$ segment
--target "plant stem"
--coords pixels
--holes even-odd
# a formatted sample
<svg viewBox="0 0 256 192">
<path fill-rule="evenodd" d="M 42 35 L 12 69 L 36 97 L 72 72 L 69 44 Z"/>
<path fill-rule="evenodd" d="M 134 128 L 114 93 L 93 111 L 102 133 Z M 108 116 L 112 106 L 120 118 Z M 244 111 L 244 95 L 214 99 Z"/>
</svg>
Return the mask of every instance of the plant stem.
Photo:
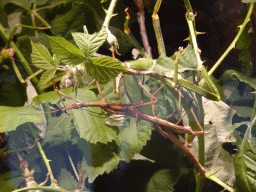
<svg viewBox="0 0 256 192">
<path fill-rule="evenodd" d="M 204 134 L 202 134 L 198 136 L 198 149 L 199 161 L 202 166 L 205 167 L 205 145 Z M 204 111 L 202 101 L 202 96 L 196 93 L 195 95 L 197 99 L 198 102 L 199 112 L 198 118 L 199 122 L 200 123 L 202 128 L 204 129 Z M 196 174 L 196 192 L 201 192 L 203 189 L 203 185 L 205 180 L 206 179 L 200 176 L 201 175 Z"/>
<path fill-rule="evenodd" d="M 39 141 L 36 142 L 36 143 L 39 150 L 41 154 L 47 168 L 48 172 L 51 172 L 52 173 L 52 172 L 49 162 L 51 160 L 48 160 L 45 154 Z M 35 139 L 35 140 L 39 139 L 37 137 L 37 135 L 34 130 L 30 123 L 27 123 L 31 131 L 33 136 Z M 54 181 L 53 173 L 52 175 L 51 173 L 50 177 L 51 183 L 52 185 L 56 185 Z"/>
<path fill-rule="evenodd" d="M 159 17 L 157 13 L 159 10 L 160 6 L 162 2 L 162 0 L 157 0 L 157 2 L 156 2 L 152 16 L 153 24 L 154 29 L 157 41 L 159 54 L 160 55 L 166 56 L 166 52 L 163 38 L 161 30 L 160 22 Z"/>
<path fill-rule="evenodd" d="M 255 3 L 251 3 L 249 10 L 245 19 L 243 23 L 240 27 L 239 31 L 237 35 L 233 41 L 227 49 L 215 64 L 210 70 L 208 73 L 208 75 L 211 75 L 217 68 L 221 63 L 223 60 L 234 47 L 242 33 L 247 24 L 250 20 L 250 17 L 252 13 L 254 6 Z M 201 81 L 203 81 L 202 79 Z"/>
<path fill-rule="evenodd" d="M 152 53 L 150 44 L 149 43 L 146 29 L 145 22 L 145 17 L 144 4 L 143 0 L 136 0 L 136 4 L 139 10 L 137 14 L 137 19 L 139 24 L 140 32 L 144 48 L 145 48 L 147 54 L 151 57 L 152 57 Z"/>
<path fill-rule="evenodd" d="M 33 73 L 33 72 L 29 65 L 27 61 L 16 45 L 12 40 L 10 43 L 10 47 L 14 48 L 15 50 L 15 52 L 18 58 L 21 62 L 23 66 L 29 75 L 32 75 Z M 7 40 L 11 38 L 10 37 L 1 24 L 0 22 L 0 32 L 6 41 L 9 41 Z M 43 92 L 43 91 L 37 86 L 39 81 L 38 80 L 35 76 L 33 79 L 32 77 L 32 81 L 35 85 L 35 87 L 36 87 L 39 94 Z"/>
<path fill-rule="evenodd" d="M 117 2 L 117 0 L 111 0 L 111 1 L 108 11 L 107 9 L 107 13 L 103 24 L 103 28 L 106 27 L 104 28 L 108 28 L 109 24 L 110 21 L 113 16 L 113 11 Z"/>
<path fill-rule="evenodd" d="M 211 173 L 207 172 L 206 173 L 206 178 L 207 178 L 213 181 L 221 186 L 226 190 L 230 191 L 231 192 L 235 192 L 235 190 L 223 182 L 213 175 Z"/>
<path fill-rule="evenodd" d="M 54 191 L 63 192 L 63 189 L 58 187 L 46 186 L 36 186 L 34 187 L 27 187 L 15 190 L 12 192 L 20 192 L 32 190 L 34 191 L 35 190 L 41 190 L 50 191 Z M 64 191 L 67 192 L 69 191 Z"/>
<path fill-rule="evenodd" d="M 187 12 L 193 12 L 192 7 L 189 0 L 183 0 L 186 7 Z"/>
</svg>

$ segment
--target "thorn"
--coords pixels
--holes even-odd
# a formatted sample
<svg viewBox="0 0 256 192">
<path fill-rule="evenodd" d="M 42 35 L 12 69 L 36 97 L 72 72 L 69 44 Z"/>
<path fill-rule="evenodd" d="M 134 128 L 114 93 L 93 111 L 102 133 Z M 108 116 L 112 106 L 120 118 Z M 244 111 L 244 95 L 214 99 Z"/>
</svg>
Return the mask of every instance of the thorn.
<svg viewBox="0 0 256 192">
<path fill-rule="evenodd" d="M 191 40 L 190 36 L 185 39 L 182 41 L 190 41 Z"/>
</svg>

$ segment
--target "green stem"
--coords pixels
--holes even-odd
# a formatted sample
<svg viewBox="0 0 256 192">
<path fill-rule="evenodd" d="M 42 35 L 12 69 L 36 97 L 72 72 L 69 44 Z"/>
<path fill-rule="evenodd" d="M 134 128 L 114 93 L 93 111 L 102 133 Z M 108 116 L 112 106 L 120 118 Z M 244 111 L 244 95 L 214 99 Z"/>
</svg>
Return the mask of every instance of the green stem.
<svg viewBox="0 0 256 192">
<path fill-rule="evenodd" d="M 223 182 L 213 175 L 211 173 L 207 172 L 206 173 L 206 178 L 207 178 L 213 181 L 221 186 L 226 190 L 230 191 L 231 192 L 235 192 L 235 190 Z"/>
<path fill-rule="evenodd" d="M 49 163 L 50 160 L 48 160 L 45 154 L 39 141 L 36 142 L 36 143 L 39 150 L 41 154 L 47 168 L 48 172 L 51 172 L 52 174 L 50 175 L 51 185 L 57 185 L 54 183 L 54 179 L 52 171 Z M 37 137 L 37 135 L 34 130 L 30 123 L 27 123 L 31 131 L 33 136 L 35 139 L 35 140 L 39 139 Z"/>
<path fill-rule="evenodd" d="M 204 134 L 200 134 L 198 137 L 198 147 L 199 161 L 202 166 L 205 167 L 205 145 Z M 202 101 L 202 96 L 196 93 L 195 95 L 197 99 L 198 103 L 199 112 L 198 119 L 203 129 L 204 129 L 204 111 Z M 205 179 L 198 174 L 196 174 L 196 182 L 197 180 L 196 187 L 196 192 L 201 192 L 203 190 L 203 186 Z"/>
<path fill-rule="evenodd" d="M 193 12 L 192 7 L 189 0 L 183 0 L 186 8 L 187 12 Z"/>
<path fill-rule="evenodd" d="M 110 21 L 113 16 L 113 11 L 117 2 L 117 0 L 111 0 L 111 3 L 108 10 L 103 24 L 103 28 L 106 27 L 104 28 L 108 28 L 109 24 Z"/>
<path fill-rule="evenodd" d="M 207 83 L 212 92 L 217 95 L 218 99 L 219 101 L 220 99 L 219 93 L 217 88 L 209 76 L 207 72 L 205 66 L 204 68 L 203 63 L 200 57 L 200 54 L 199 49 L 197 43 L 194 25 L 194 17 L 195 17 L 193 13 L 191 12 L 187 12 L 186 15 L 187 22 L 189 27 L 190 34 L 190 38 L 191 38 L 194 50 L 197 60 L 197 70 L 200 71 L 203 77 Z M 201 81 L 199 84 L 202 87 Z"/>
<path fill-rule="evenodd" d="M 27 187 L 15 190 L 12 192 L 21 192 L 31 190 L 39 190 L 50 191 L 54 191 L 63 192 L 64 190 L 63 189 L 59 187 L 45 186 L 36 186 L 32 187 Z M 65 192 L 69 192 L 67 191 L 65 191 Z"/>
<path fill-rule="evenodd" d="M 23 66 L 29 75 L 32 75 L 33 73 L 33 72 L 29 65 L 27 61 L 16 45 L 12 40 L 10 43 L 10 47 L 14 48 L 15 50 L 15 52 L 18 58 L 21 62 Z M 7 42 L 10 37 L 1 24 L 0 22 L 0 32 L 3 37 Z M 38 80 L 35 76 L 32 80 L 32 81 L 35 85 L 35 87 L 37 87 L 37 91 L 38 91 L 39 94 L 43 92 L 40 88 L 38 88 L 37 86 L 39 81 Z"/>
<path fill-rule="evenodd" d="M 256 93 L 254 93 L 254 104 L 251 118 L 252 120 L 256 115 Z"/>
<path fill-rule="evenodd" d="M 251 3 L 249 10 L 245 19 L 243 23 L 240 27 L 239 31 L 237 35 L 233 41 L 224 53 L 215 64 L 210 70 L 208 73 L 208 75 L 211 75 L 217 68 L 221 63 L 223 60 L 228 54 L 235 46 L 235 45 L 237 42 L 243 31 L 250 19 L 250 17 L 252 13 L 254 6 L 255 3 Z"/>
<path fill-rule="evenodd" d="M 69 160 L 75 174 L 77 178 L 78 181 L 79 179 L 79 174 L 78 174 L 73 162 L 71 157 L 70 156 L 69 152 L 66 150 L 67 151 Z"/>
<path fill-rule="evenodd" d="M 163 38 L 161 30 L 160 22 L 159 17 L 157 13 L 159 10 L 160 6 L 162 2 L 162 0 L 157 0 L 156 5 L 155 3 L 154 11 L 152 15 L 153 25 L 157 41 L 159 54 L 160 55 L 166 56 L 166 52 Z"/>
</svg>

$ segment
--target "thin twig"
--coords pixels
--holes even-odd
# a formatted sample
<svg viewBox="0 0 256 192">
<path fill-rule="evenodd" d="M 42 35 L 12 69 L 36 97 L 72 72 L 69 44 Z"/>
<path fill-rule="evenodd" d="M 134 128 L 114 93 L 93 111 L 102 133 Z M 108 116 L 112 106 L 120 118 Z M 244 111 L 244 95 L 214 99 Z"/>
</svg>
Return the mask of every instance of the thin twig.
<svg viewBox="0 0 256 192">
<path fill-rule="evenodd" d="M 137 14 L 137 19 L 139 24 L 141 37 L 142 39 L 143 45 L 147 53 L 151 58 L 152 56 L 151 48 L 149 43 L 147 34 L 146 30 L 145 21 L 145 16 L 144 5 L 143 0 L 136 0 L 137 8 L 138 6 L 139 12 Z"/>
</svg>

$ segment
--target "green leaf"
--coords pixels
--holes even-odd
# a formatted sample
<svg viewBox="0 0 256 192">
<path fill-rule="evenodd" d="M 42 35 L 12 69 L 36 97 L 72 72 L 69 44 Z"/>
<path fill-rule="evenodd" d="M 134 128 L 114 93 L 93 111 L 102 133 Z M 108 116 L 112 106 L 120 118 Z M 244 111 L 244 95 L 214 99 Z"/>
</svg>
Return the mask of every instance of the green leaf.
<svg viewBox="0 0 256 192">
<path fill-rule="evenodd" d="M 76 130 L 76 127 L 74 126 L 73 117 L 72 115 L 67 115 L 64 113 L 63 112 L 60 116 L 47 118 L 47 132 L 50 132 L 44 139 L 41 145 L 48 144 L 49 147 L 58 146 L 64 145 L 64 147 L 67 146 L 66 144 L 71 141 L 77 141 L 75 140 L 79 138 L 79 136 Z M 69 149 L 67 148 L 66 148 L 67 150 Z"/>
<path fill-rule="evenodd" d="M 17 107 L 12 107 L 0 106 L 0 132 L 3 132 L 15 130 L 17 126 L 27 122 L 40 122 L 43 120 L 43 116 L 40 114 L 42 113 L 31 106 Z"/>
<path fill-rule="evenodd" d="M 256 89 L 256 79 L 254 78 L 247 77 L 247 76 L 234 70 L 228 70 L 223 74 L 223 78 L 230 78 L 234 80 L 239 80 L 239 81 L 247 83 L 249 85 L 255 89 Z"/>
<path fill-rule="evenodd" d="M 106 144 L 99 143 L 95 144 L 91 144 L 85 140 L 81 138 L 78 142 L 78 147 L 83 151 L 84 155 L 84 159 L 81 165 L 85 173 L 88 174 L 88 180 L 91 184 L 95 179 L 96 177 L 104 173 L 109 173 L 115 169 L 116 169 L 119 162 L 119 159 L 117 155 L 118 151 L 118 146 L 114 142 Z"/>
<path fill-rule="evenodd" d="M 65 40 L 64 38 L 60 37 L 49 37 L 51 46 L 52 49 L 54 54 L 63 62 L 66 64 L 71 65 L 77 65 L 82 63 L 85 59 L 85 57 L 81 50 L 79 49 L 74 45 Z"/>
<path fill-rule="evenodd" d="M 96 52 L 99 48 L 105 41 L 107 37 L 107 34 L 106 29 L 102 29 L 102 30 L 98 32 L 91 35 L 90 34 L 80 33 L 72 33 L 72 35 L 77 45 L 83 52 L 86 58 L 90 56 L 92 53 Z"/>
<path fill-rule="evenodd" d="M 39 86 L 41 87 L 51 80 L 54 76 L 57 70 L 59 64 L 59 60 L 57 58 L 55 59 L 52 58 L 49 52 L 44 45 L 32 43 L 32 51 L 31 58 L 33 63 L 36 67 L 46 69 L 46 71 L 42 74 L 40 79 Z"/>
<path fill-rule="evenodd" d="M 54 63 L 53 59 L 50 54 L 46 47 L 44 45 L 35 43 L 32 43 L 32 51 L 31 58 L 32 62 L 36 67 L 46 69 L 55 69 L 56 67 L 55 63 Z"/>
<path fill-rule="evenodd" d="M 136 118 L 127 117 L 123 126 L 119 128 L 119 139 L 120 151 L 119 155 L 120 159 L 129 163 L 134 155 L 137 153 L 139 153 L 146 144 L 148 140 L 150 140 L 152 128 L 151 127 L 151 123 L 141 120 L 139 126 L 137 126 Z"/>
<path fill-rule="evenodd" d="M 243 31 L 236 44 L 236 46 L 239 50 L 239 60 L 243 61 L 242 62 L 242 70 L 245 75 L 249 76 L 252 72 L 252 68 L 250 62 L 250 55 L 248 49 L 248 48 L 250 45 L 253 34 L 249 32 L 249 30 L 251 27 L 250 23 L 248 23 L 245 27 Z M 238 26 L 242 25 L 246 17 L 248 10 L 243 8 L 242 15 L 239 20 Z M 240 28 L 239 29 L 238 27 L 237 32 L 239 32 Z"/>
<path fill-rule="evenodd" d="M 242 0 L 243 3 L 255 3 L 256 1 L 256 0 Z"/>
<path fill-rule="evenodd" d="M 174 171 L 171 169 L 163 169 L 158 171 L 152 176 L 147 184 L 147 187 L 146 192 L 173 192 L 174 190 L 174 186 L 177 182 L 180 175 L 181 174 L 176 172 L 178 171 Z"/>
<path fill-rule="evenodd" d="M 114 141 L 117 141 L 117 129 L 116 127 L 105 124 L 105 119 L 107 116 L 105 112 L 101 108 L 95 107 L 85 107 L 87 108 L 73 109 L 67 113 L 73 114 L 72 115 L 75 127 L 80 137 L 83 138 L 89 142 L 95 144 L 98 142 L 107 144 L 106 143 Z M 75 98 L 81 101 L 86 102 L 96 102 L 96 97 L 94 92 L 87 90 L 77 89 L 77 98 L 75 92 L 72 92 L 72 89 L 59 90 L 70 97 Z M 54 104 L 58 103 L 60 99 L 58 94 L 55 90 L 51 92 L 45 93 L 38 96 L 33 99 L 32 104 L 36 106 L 45 103 L 49 103 Z M 69 101 L 64 101 L 65 105 L 69 105 Z M 61 102 L 60 104 L 62 108 L 63 107 Z M 79 95 L 80 91 L 83 93 Z M 58 123 L 56 119 L 56 124 Z M 70 122 L 65 122 L 68 123 Z"/>
<path fill-rule="evenodd" d="M 255 149 L 256 145 L 256 141 L 251 132 L 255 121 L 255 118 L 253 121 L 247 124 L 248 128 L 247 129 L 244 137 L 241 144 L 239 145 L 239 149 L 238 153 L 234 155 L 234 160 L 236 179 L 236 190 L 239 191 L 256 191 L 256 184 L 255 186 L 256 180 L 256 151 Z"/>
<path fill-rule="evenodd" d="M 191 45 L 189 44 L 183 51 L 179 58 L 178 63 L 180 65 L 184 68 L 195 68 L 193 69 L 197 68 L 197 59 L 193 49 Z M 177 56 L 178 52 L 177 50 L 171 57 L 171 59 L 175 60 L 176 58 L 176 54 Z"/>
<path fill-rule="evenodd" d="M 61 168 L 60 173 L 60 175 L 58 179 L 58 184 L 60 187 L 69 191 L 72 191 L 78 188 L 77 187 L 78 184 L 74 177 L 70 172 L 63 168 Z"/>
<path fill-rule="evenodd" d="M 126 70 L 120 65 L 120 61 L 117 60 L 110 57 L 104 56 L 102 57 L 94 57 L 89 59 L 87 63 L 86 61 L 86 67 L 88 74 L 100 82 L 104 83 L 115 77 L 120 73 Z"/>
<path fill-rule="evenodd" d="M 107 125 L 105 122 L 106 114 L 101 108 L 95 107 L 87 107 L 86 110 L 80 109 L 72 109 L 72 112 L 74 116 L 74 122 L 78 131 L 80 138 L 82 138 L 89 142 L 94 144 L 101 143 L 107 144 L 108 142 L 117 141 L 117 131 L 116 127 Z M 82 101 L 94 102 L 96 101 L 96 97 L 94 93 L 90 91 L 86 91 L 81 95 L 76 98 Z"/>
</svg>

